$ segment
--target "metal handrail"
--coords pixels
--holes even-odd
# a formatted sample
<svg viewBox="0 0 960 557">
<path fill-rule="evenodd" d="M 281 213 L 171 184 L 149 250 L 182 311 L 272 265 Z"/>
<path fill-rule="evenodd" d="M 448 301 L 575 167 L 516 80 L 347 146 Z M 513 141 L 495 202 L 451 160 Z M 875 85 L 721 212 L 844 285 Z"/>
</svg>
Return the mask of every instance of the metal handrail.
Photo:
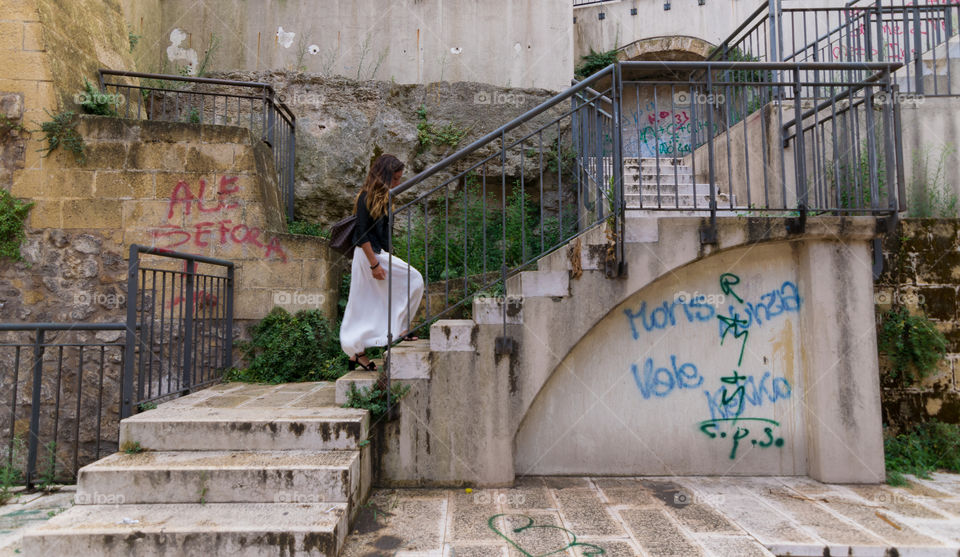
<svg viewBox="0 0 960 557">
<path fill-rule="evenodd" d="M 248 100 L 249 129 L 255 129 L 254 122 L 262 128 L 262 140 L 269 145 L 273 153 L 277 177 L 277 183 L 287 219 L 294 219 L 296 146 L 296 118 L 288 106 L 280 100 L 274 88 L 268 83 L 211 78 L 104 69 L 98 71 L 99 90 L 106 92 L 108 86 L 119 92 L 126 88 L 128 94 L 132 91 L 169 93 L 175 95 L 174 112 L 178 112 L 180 95 L 194 95 L 201 99 L 199 119 L 203 122 L 204 99 L 212 97 L 214 124 L 217 119 L 217 97 L 223 98 L 223 119 L 227 120 L 231 102 L 236 99 L 237 126 L 242 124 L 240 100 Z M 254 94 L 244 95 L 198 91 L 172 91 L 162 88 L 105 81 L 104 76 L 113 76 L 134 79 L 147 79 L 203 85 L 230 86 L 255 90 Z M 143 106 L 143 99 L 138 98 L 135 112 L 132 116 L 129 101 L 123 115 L 127 117 L 140 118 Z M 146 118 L 152 117 L 155 106 L 151 97 L 151 101 Z M 162 96 L 161 113 L 166 110 L 166 96 Z"/>
</svg>

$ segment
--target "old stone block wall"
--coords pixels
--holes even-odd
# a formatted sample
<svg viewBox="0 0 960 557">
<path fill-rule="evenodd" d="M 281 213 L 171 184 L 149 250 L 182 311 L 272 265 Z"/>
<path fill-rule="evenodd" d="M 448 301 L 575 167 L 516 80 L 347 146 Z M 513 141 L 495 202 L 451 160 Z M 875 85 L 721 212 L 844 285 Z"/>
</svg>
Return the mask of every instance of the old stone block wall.
<svg viewBox="0 0 960 557">
<path fill-rule="evenodd" d="M 960 424 L 960 385 L 958 381 L 960 354 L 960 313 L 957 303 L 960 286 L 960 221 L 953 219 L 905 219 L 899 222 L 896 233 L 888 235 L 884 240 L 885 271 L 875 283 L 876 307 L 878 319 L 894 305 L 904 306 L 912 313 L 924 312 L 947 338 L 947 355 L 940 363 L 938 370 L 919 384 L 911 387 L 905 387 L 887 378 L 885 357 L 880 358 L 883 412 L 885 424 L 900 427 L 931 419 Z"/>
</svg>

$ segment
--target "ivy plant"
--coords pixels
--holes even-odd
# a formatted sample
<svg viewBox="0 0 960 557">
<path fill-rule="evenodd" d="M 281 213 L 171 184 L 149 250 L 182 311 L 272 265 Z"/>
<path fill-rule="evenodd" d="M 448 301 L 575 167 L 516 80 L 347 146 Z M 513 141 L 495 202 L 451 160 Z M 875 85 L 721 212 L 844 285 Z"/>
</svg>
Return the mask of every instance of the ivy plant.
<svg viewBox="0 0 960 557">
<path fill-rule="evenodd" d="M 883 315 L 878 340 L 879 350 L 889 358 L 891 365 L 887 375 L 892 379 L 900 381 L 904 386 L 913 385 L 934 372 L 939 362 L 946 354 L 947 342 L 945 336 L 936 328 L 934 323 L 925 315 L 911 315 L 904 307 L 894 307 Z"/>
</svg>

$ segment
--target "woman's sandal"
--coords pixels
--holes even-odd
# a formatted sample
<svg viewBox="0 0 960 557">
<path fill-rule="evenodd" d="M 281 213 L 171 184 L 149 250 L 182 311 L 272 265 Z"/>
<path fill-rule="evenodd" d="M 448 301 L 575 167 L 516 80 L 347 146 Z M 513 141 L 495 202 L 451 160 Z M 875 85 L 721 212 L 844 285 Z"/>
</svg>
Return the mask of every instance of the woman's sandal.
<svg viewBox="0 0 960 557">
<path fill-rule="evenodd" d="M 416 336 L 411 334 L 408 334 L 401 336 L 401 340 L 404 341 L 414 341 L 421 340 Z"/>
<path fill-rule="evenodd" d="M 368 363 L 366 365 L 360 362 L 358 358 L 365 354 L 356 354 L 355 357 L 357 359 L 352 358 L 348 360 L 348 371 L 352 371 L 355 370 L 357 365 L 366 371 L 376 371 L 377 369 L 376 363 L 368 359 Z"/>
</svg>

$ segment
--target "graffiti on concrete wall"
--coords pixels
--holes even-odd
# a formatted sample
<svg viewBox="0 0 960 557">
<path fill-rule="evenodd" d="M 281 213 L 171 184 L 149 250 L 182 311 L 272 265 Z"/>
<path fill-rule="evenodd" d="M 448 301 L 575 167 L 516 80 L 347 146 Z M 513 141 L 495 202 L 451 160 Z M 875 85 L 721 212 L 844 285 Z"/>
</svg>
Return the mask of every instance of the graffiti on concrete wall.
<svg viewBox="0 0 960 557">
<path fill-rule="evenodd" d="M 678 354 L 672 354 L 663 362 L 649 356 L 631 365 L 630 371 L 641 400 L 650 401 L 666 398 L 683 391 L 701 392 L 704 397 L 704 419 L 692 425 L 711 440 L 728 441 L 727 455 L 734 461 L 743 443 L 759 449 L 784 447 L 785 439 L 779 432 L 780 422 L 758 413 L 792 397 L 793 387 L 786 377 L 776 376 L 768 369 L 750 369 L 754 364 L 744 364 L 744 355 L 749 346 L 751 333 L 790 314 L 799 312 L 802 302 L 797 285 L 791 281 L 784 281 L 752 300 L 746 299 L 740 294 L 744 287 L 738 275 L 724 272 L 718 278 L 718 293 L 707 295 L 682 293 L 673 300 L 650 304 L 641 300 L 639 307 L 623 309 L 633 340 L 642 340 L 647 333 L 689 325 L 709 327 L 716 323 L 716 352 L 729 351 L 735 362 L 733 369 L 723 370 L 710 369 L 712 362 L 694 362 Z"/>
</svg>

